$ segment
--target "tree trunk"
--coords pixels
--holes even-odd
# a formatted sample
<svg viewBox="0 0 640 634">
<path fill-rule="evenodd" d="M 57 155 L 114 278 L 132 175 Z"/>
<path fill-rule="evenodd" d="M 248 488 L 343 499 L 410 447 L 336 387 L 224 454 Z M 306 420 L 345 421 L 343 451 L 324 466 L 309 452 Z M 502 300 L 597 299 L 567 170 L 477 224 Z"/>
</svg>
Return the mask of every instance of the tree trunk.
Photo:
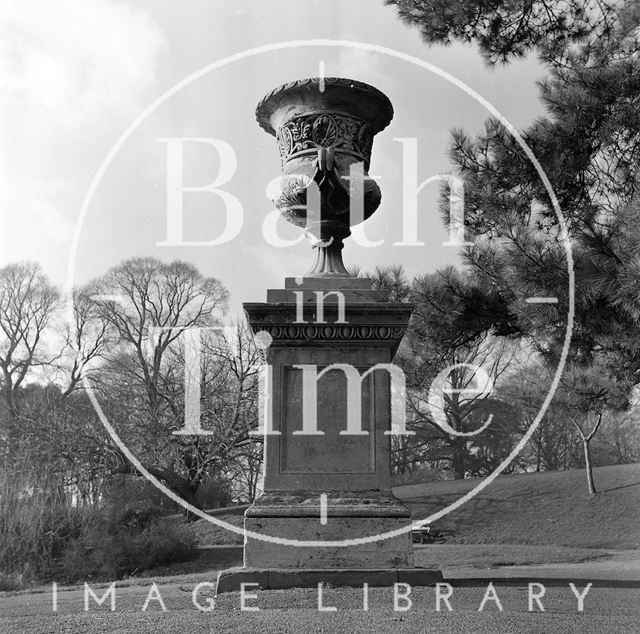
<svg viewBox="0 0 640 634">
<path fill-rule="evenodd" d="M 170 469 L 151 466 L 146 468 L 153 476 L 164 481 L 167 487 L 183 499 L 184 501 L 198 509 L 203 510 L 197 498 L 197 494 L 199 486 L 199 481 L 191 482 L 181 476 Z M 199 519 L 197 515 L 185 508 L 184 511 L 186 521 L 189 522 Z"/>
<path fill-rule="evenodd" d="M 590 495 L 595 495 L 596 491 L 593 479 L 593 474 L 590 451 L 590 440 L 586 438 L 583 438 L 583 445 L 585 461 L 585 467 L 587 475 L 588 489 Z"/>
<path fill-rule="evenodd" d="M 454 479 L 458 480 L 460 479 L 464 479 L 465 475 L 465 439 L 458 437 L 453 439 L 452 447 L 453 451 L 453 465 Z"/>
<path fill-rule="evenodd" d="M 540 472 L 541 470 L 542 458 L 542 454 L 541 439 L 539 436 L 540 430 L 538 430 L 535 446 L 536 446 L 536 472 Z"/>
<path fill-rule="evenodd" d="M 189 486 L 182 490 L 179 494 L 185 501 L 193 506 L 199 510 L 203 510 L 201 505 L 198 500 L 197 495 L 197 486 L 196 488 Z M 196 520 L 200 519 L 200 516 L 195 514 L 188 509 L 184 509 L 185 520 L 188 522 L 196 521 Z"/>
</svg>

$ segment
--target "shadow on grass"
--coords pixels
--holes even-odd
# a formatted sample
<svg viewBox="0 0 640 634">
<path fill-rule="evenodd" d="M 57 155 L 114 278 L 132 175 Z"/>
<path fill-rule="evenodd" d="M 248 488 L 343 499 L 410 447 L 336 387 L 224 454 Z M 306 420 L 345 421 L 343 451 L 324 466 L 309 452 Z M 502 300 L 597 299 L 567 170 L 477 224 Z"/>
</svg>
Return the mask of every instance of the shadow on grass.
<svg viewBox="0 0 640 634">
<path fill-rule="evenodd" d="M 195 574 L 219 570 L 230 567 L 242 565 L 243 559 L 243 546 L 230 545 L 214 548 L 206 548 L 200 549 L 198 557 L 190 561 L 180 562 L 150 569 L 144 572 L 140 577 L 171 576 L 189 574 Z"/>
<path fill-rule="evenodd" d="M 606 489 L 602 489 L 602 493 L 609 492 L 624 489 L 637 486 L 640 485 L 640 481 L 628 484 L 610 488 Z"/>
</svg>

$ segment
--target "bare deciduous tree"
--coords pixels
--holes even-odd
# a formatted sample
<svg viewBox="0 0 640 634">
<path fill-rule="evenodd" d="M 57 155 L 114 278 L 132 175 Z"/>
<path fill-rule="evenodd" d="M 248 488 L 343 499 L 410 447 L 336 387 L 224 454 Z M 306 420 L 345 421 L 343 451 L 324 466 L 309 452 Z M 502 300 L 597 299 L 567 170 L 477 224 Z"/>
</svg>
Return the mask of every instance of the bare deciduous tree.
<svg viewBox="0 0 640 634">
<path fill-rule="evenodd" d="M 45 332 L 51 323 L 58 301 L 58 292 L 45 275 L 37 263 L 28 262 L 8 265 L 0 270 L 0 369 L 2 373 L 2 394 L 9 413 L 14 418 L 18 416 L 20 409 L 18 391 L 23 385 L 28 375 L 35 367 L 51 362 L 53 358 L 46 355 L 44 338 Z"/>
<path fill-rule="evenodd" d="M 217 279 L 203 277 L 193 266 L 180 262 L 165 264 L 155 259 L 145 258 L 131 260 L 120 265 L 91 285 L 94 308 L 115 338 L 105 362 L 92 378 L 92 383 L 116 422 L 118 432 L 131 450 L 137 455 L 146 469 L 189 503 L 199 507 L 197 494 L 202 483 L 213 477 L 224 478 L 225 462 L 236 448 L 253 440 L 248 433 L 257 423 L 256 403 L 259 355 L 245 326 L 237 329 L 236 341 L 228 342 L 219 331 L 228 293 Z M 199 378 L 200 434 L 189 433 L 185 417 L 185 372 Z M 186 357 L 183 334 L 190 329 L 200 329 L 199 368 L 189 366 L 194 360 Z M 119 471 L 133 473 L 133 467 L 121 456 Z"/>
</svg>

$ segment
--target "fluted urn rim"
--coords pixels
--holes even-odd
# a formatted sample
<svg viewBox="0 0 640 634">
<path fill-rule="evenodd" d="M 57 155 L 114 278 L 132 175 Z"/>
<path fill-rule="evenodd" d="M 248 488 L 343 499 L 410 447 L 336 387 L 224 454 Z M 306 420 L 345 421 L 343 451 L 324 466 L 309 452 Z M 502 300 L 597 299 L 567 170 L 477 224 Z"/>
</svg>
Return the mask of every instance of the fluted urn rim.
<svg viewBox="0 0 640 634">
<path fill-rule="evenodd" d="M 393 118 L 393 107 L 388 97 L 378 89 L 366 83 L 356 80 L 346 78 L 328 77 L 323 78 L 323 91 L 320 90 L 321 77 L 313 77 L 289 82 L 277 87 L 262 98 L 256 109 L 256 118 L 261 128 L 275 137 L 276 133 L 271 121 L 272 117 L 276 111 L 285 105 L 299 99 L 303 100 L 313 92 L 317 92 L 316 102 L 319 110 L 326 108 L 332 110 L 330 103 L 338 94 L 342 97 L 350 99 L 349 110 L 367 122 L 371 127 L 372 133 L 376 134 L 386 128 Z"/>
</svg>

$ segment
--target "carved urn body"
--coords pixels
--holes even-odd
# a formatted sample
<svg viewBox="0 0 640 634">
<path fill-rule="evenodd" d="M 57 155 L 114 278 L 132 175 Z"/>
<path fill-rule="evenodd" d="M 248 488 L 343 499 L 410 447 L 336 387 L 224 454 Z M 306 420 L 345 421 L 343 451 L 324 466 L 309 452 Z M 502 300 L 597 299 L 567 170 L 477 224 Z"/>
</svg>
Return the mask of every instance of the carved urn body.
<svg viewBox="0 0 640 634">
<path fill-rule="evenodd" d="M 262 128 L 277 138 L 282 164 L 282 179 L 272 195 L 274 204 L 289 222 L 305 229 L 315 251 L 315 262 L 307 277 L 350 276 L 342 262 L 341 251 L 344 239 L 350 235 L 350 227 L 370 217 L 380 204 L 381 194 L 377 183 L 368 176 L 368 172 L 374 135 L 384 129 L 393 118 L 393 108 L 388 98 L 376 88 L 362 82 L 339 78 L 312 78 L 289 83 L 279 87 L 264 97 L 257 107 L 256 116 Z"/>
</svg>

